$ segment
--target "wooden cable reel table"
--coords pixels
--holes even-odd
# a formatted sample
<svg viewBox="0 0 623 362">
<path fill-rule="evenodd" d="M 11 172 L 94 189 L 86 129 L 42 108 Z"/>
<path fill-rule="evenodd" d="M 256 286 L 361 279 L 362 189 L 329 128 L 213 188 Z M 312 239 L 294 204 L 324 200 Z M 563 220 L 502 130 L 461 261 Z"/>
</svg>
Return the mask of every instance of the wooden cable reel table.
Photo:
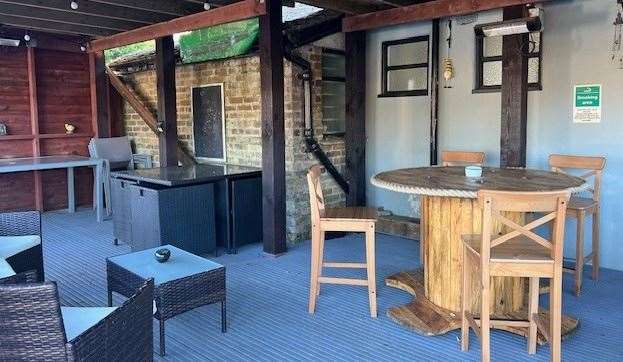
<svg viewBox="0 0 623 362">
<path fill-rule="evenodd" d="M 483 176 L 479 178 L 465 178 L 463 167 L 424 167 L 389 171 L 375 175 L 371 181 L 374 186 L 394 191 L 421 196 L 420 208 L 421 214 L 421 257 L 424 268 L 397 273 L 386 278 L 386 285 L 406 291 L 415 297 L 413 302 L 388 309 L 388 316 L 398 323 L 424 335 L 430 336 L 443 334 L 460 327 L 462 255 L 461 234 L 481 234 L 481 212 L 476 199 L 478 190 L 482 189 L 525 192 L 567 190 L 573 193 L 583 191 L 587 186 L 583 179 L 563 174 L 546 171 L 517 169 L 483 168 Z M 492 284 L 491 312 L 496 318 L 513 320 L 526 319 L 527 296 L 528 290 L 526 279 L 507 277 L 493 277 Z M 563 315 L 562 326 L 563 337 L 578 326 L 578 319 Z M 505 216 L 524 225 L 525 213 L 509 213 Z M 499 328 L 525 336 L 524 328 L 500 327 Z M 503 225 L 493 225 L 502 232 Z M 544 337 L 539 335 L 539 343 L 544 343 Z M 478 304 L 474 304 L 475 313 Z M 542 314 L 548 315 L 543 309 Z"/>
</svg>

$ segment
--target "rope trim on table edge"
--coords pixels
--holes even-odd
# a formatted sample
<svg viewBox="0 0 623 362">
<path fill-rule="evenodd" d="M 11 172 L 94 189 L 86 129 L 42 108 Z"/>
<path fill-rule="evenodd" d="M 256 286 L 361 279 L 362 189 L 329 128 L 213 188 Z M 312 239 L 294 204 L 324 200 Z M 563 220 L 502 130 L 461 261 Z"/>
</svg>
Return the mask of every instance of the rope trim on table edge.
<svg viewBox="0 0 623 362">
<path fill-rule="evenodd" d="M 378 180 L 374 175 L 370 180 L 372 185 L 389 190 L 402 193 L 429 196 L 468 198 L 477 199 L 477 191 L 470 191 L 454 189 L 435 189 L 423 187 L 406 186 L 401 184 Z M 585 183 L 577 187 L 573 187 L 566 190 L 573 194 L 583 192 L 590 188 L 589 183 Z"/>
</svg>

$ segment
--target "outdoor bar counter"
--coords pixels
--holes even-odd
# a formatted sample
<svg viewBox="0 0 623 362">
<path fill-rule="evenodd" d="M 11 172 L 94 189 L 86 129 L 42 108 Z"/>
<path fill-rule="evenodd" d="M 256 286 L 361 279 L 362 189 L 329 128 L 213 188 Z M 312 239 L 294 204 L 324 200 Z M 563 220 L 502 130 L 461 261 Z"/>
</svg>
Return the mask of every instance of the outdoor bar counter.
<svg viewBox="0 0 623 362">
<path fill-rule="evenodd" d="M 261 169 L 252 167 L 222 164 L 197 164 L 199 165 L 117 171 L 111 174 L 113 215 L 115 238 L 128 243 L 135 250 L 143 250 L 161 245 L 170 244 L 197 254 L 205 254 L 215 252 L 218 246 L 223 246 L 229 252 L 234 252 L 242 244 L 261 241 Z"/>
<path fill-rule="evenodd" d="M 584 190 L 587 186 L 582 178 L 546 171 L 521 169 L 483 168 L 482 177 L 469 178 L 464 175 L 464 167 L 423 167 L 388 171 L 375 175 L 370 182 L 377 187 L 421 197 L 420 202 L 421 228 L 420 247 L 422 268 L 405 271 L 386 278 L 386 284 L 406 291 L 414 296 L 414 300 L 408 304 L 390 308 L 387 314 L 394 320 L 421 334 L 432 336 L 446 333 L 451 330 L 460 328 L 462 253 L 461 235 L 481 234 L 481 210 L 476 199 L 478 190 L 521 191 L 526 192 L 567 190 L 572 193 Z M 528 288 L 525 278 L 494 277 L 491 284 L 492 292 L 491 312 L 499 319 L 525 319 Z M 563 335 L 576 328 L 579 321 L 563 314 Z M 506 217 L 522 225 L 527 216 L 523 213 L 507 213 Z M 493 325 L 494 328 L 501 328 L 522 335 L 526 332 L 522 328 L 504 327 Z M 503 225 L 494 224 L 495 229 L 503 232 Z M 539 335 L 539 342 L 544 343 L 544 337 Z"/>
</svg>

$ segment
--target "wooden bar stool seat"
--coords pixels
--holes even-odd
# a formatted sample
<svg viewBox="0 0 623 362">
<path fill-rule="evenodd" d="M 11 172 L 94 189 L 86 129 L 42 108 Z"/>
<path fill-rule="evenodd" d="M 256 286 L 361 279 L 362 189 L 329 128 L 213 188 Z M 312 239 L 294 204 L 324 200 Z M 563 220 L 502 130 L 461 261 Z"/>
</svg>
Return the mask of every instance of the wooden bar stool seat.
<svg viewBox="0 0 623 362">
<path fill-rule="evenodd" d="M 564 225 L 569 194 L 565 191 L 549 192 L 510 192 L 481 190 L 478 194 L 478 202 L 482 212 L 482 235 L 462 235 L 463 247 L 462 293 L 461 306 L 461 349 L 466 352 L 469 347 L 469 329 L 473 328 L 481 343 L 481 361 L 490 361 L 490 326 L 506 326 L 516 328 L 525 328 L 528 339 L 528 354 L 536 353 L 538 330 L 542 333 L 551 345 L 551 361 L 560 361 L 561 354 L 562 284 L 562 256 L 564 236 Z M 518 320 L 491 319 L 490 310 L 492 290 L 491 277 L 506 277 L 529 278 L 529 288 L 527 320 Z M 551 279 L 549 318 L 543 318 L 539 313 L 539 278 Z M 504 215 L 508 213 L 537 213 L 545 215 L 524 225 L 519 224 Z M 534 230 L 548 223 L 552 224 L 552 232 L 549 240 L 538 234 Z M 479 306 L 474 305 L 477 290 L 481 291 Z M 494 231 L 500 223 L 503 227 L 501 232 Z"/>
<path fill-rule="evenodd" d="M 592 264 L 592 279 L 598 280 L 600 263 L 599 236 L 600 192 L 602 175 L 606 160 L 604 157 L 596 157 L 561 155 L 554 154 L 549 157 L 549 162 L 551 170 L 555 172 L 566 173 L 569 171 L 585 172 L 579 176 L 588 181 L 593 177 L 593 183 L 592 188 L 587 191 L 593 197 L 583 197 L 575 195 L 570 199 L 567 211 L 568 216 L 576 219 L 576 250 L 575 267 L 571 268 L 564 268 L 565 272 L 574 274 L 575 280 L 575 292 L 576 296 L 580 296 L 582 285 L 582 277 L 585 264 Z M 585 219 L 587 215 L 592 216 L 592 252 L 586 256 L 584 254 L 584 247 Z"/>
<path fill-rule="evenodd" d="M 326 208 L 320 182 L 321 168 L 316 165 L 311 167 L 307 175 L 310 198 L 311 218 L 312 222 L 310 292 L 308 309 L 309 313 L 314 313 L 317 299 L 320 292 L 320 284 L 334 284 L 368 286 L 370 314 L 373 318 L 377 318 L 375 265 L 375 226 L 378 214 L 374 208 L 360 207 L 348 207 Z M 324 247 L 325 233 L 328 231 L 359 232 L 365 234 L 366 262 L 324 262 Z M 343 278 L 323 276 L 323 268 L 345 268 L 366 269 L 367 278 Z"/>
<path fill-rule="evenodd" d="M 598 201 L 589 198 L 577 197 L 571 197 L 569 202 L 568 211 L 569 215 L 577 210 L 582 210 L 591 213 L 599 205 Z"/>
</svg>

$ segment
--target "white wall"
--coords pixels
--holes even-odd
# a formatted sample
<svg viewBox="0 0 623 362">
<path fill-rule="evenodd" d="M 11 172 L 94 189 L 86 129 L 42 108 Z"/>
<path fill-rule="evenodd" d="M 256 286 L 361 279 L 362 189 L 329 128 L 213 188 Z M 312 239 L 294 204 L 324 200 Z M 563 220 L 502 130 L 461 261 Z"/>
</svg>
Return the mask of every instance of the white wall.
<svg viewBox="0 0 623 362">
<path fill-rule="evenodd" d="M 381 44 L 385 41 L 430 34 L 430 23 L 420 23 L 415 25 L 400 26 L 368 32 L 366 46 L 367 87 L 366 92 L 366 132 L 368 139 L 366 147 L 366 175 L 368 179 L 376 173 L 392 169 L 426 165 L 429 161 L 430 96 L 410 97 L 394 97 L 378 98 L 381 91 Z M 407 199 L 403 195 L 373 187 L 368 182 L 367 195 L 368 205 L 383 206 L 399 214 L 408 215 L 412 212 Z"/>
<path fill-rule="evenodd" d="M 548 154 L 555 153 L 606 156 L 608 160 L 602 193 L 601 252 L 603 266 L 623 270 L 623 244 L 618 238 L 619 216 L 623 203 L 621 184 L 623 174 L 623 71 L 609 61 L 613 30 L 612 23 L 616 14 L 615 2 L 602 0 L 558 0 L 545 3 L 543 63 L 543 91 L 529 91 L 528 108 L 528 166 L 532 168 L 546 168 Z M 457 72 L 453 89 L 440 88 L 439 149 L 482 150 L 487 153 L 487 164 L 499 166 L 500 112 L 500 93 L 473 94 L 475 61 L 473 24 L 459 25 L 454 23 L 454 40 L 451 54 Z M 377 99 L 372 95 L 377 91 L 380 72 L 380 49 L 376 44 L 380 40 L 396 35 L 397 29 L 384 29 L 370 34 L 368 41 L 369 88 L 367 92 L 368 177 L 377 171 L 427 163 L 427 150 L 416 145 L 427 145 L 429 118 L 428 97 L 394 99 L 392 104 L 386 104 L 384 99 Z M 600 83 L 603 87 L 603 118 L 600 124 L 572 124 L 572 98 L 573 84 Z M 372 205 L 383 206 L 399 212 L 407 207 L 405 195 L 388 196 L 369 186 L 369 201 Z M 570 256 L 575 254 L 575 245 L 571 240 L 575 235 L 575 223 L 568 222 L 566 254 Z M 501 19 L 500 10 L 478 14 L 480 24 Z M 402 33 L 429 32 L 430 24 L 401 26 Z M 443 57 L 446 53 L 445 20 L 441 25 L 442 30 L 440 51 Z M 400 112 L 397 104 L 409 104 L 407 113 Z M 587 222 L 586 243 L 590 246 L 590 222 Z M 391 123 L 390 129 L 382 126 L 388 117 Z M 404 138 L 406 133 L 413 137 L 408 141 Z M 416 149 L 423 153 L 413 156 Z"/>
</svg>

